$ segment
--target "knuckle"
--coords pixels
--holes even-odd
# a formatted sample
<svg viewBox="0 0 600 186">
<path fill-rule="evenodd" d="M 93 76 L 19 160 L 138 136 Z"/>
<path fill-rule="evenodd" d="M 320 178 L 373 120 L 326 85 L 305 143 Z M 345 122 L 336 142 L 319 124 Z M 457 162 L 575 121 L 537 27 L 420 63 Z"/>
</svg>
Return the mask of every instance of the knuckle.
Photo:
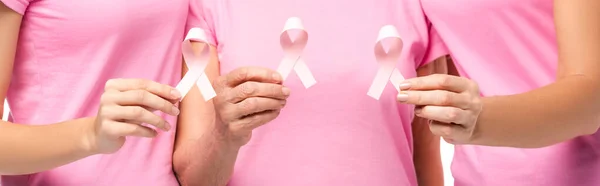
<svg viewBox="0 0 600 186">
<path fill-rule="evenodd" d="M 452 94 L 447 92 L 443 92 L 441 96 L 440 97 L 440 104 L 443 105 L 451 105 L 453 102 L 453 98 Z"/>
<path fill-rule="evenodd" d="M 106 118 L 111 112 L 110 113 L 111 108 L 106 106 L 101 106 L 99 110 L 99 112 L 102 118 Z"/>
<path fill-rule="evenodd" d="M 136 79 L 135 82 L 135 84 L 138 89 L 142 89 L 144 90 L 148 89 L 149 83 L 147 80 L 141 79 Z"/>
<path fill-rule="evenodd" d="M 446 116 L 448 120 L 449 119 L 451 121 L 456 121 L 458 118 L 460 113 L 458 112 L 461 112 L 457 109 L 452 109 L 448 111 Z"/>
<path fill-rule="evenodd" d="M 247 112 L 250 112 L 256 110 L 258 106 L 257 101 L 258 103 L 257 99 L 247 99 L 244 103 L 243 105 L 242 103 L 242 109 Z"/>
<path fill-rule="evenodd" d="M 254 95 L 256 91 L 257 87 L 256 83 L 248 82 L 243 84 L 240 87 L 240 91 L 244 97 L 245 96 Z"/>
<path fill-rule="evenodd" d="M 441 87 L 450 87 L 451 85 L 451 77 L 443 75 L 437 75 L 438 81 L 439 84 L 437 84 Z"/>
<path fill-rule="evenodd" d="M 111 98 L 110 93 L 106 92 L 102 94 L 100 98 L 100 104 L 107 104 L 111 102 Z"/>
<path fill-rule="evenodd" d="M 132 107 L 130 110 L 130 115 L 134 118 L 139 118 L 143 116 L 144 115 L 144 111 L 145 111 L 143 108 L 139 107 Z"/>
<path fill-rule="evenodd" d="M 114 88 L 115 83 L 116 85 L 119 80 L 117 79 L 109 79 L 105 84 L 104 89 L 106 90 L 104 91 L 112 89 L 113 86 Z"/>
<path fill-rule="evenodd" d="M 143 103 L 146 99 L 146 95 L 145 91 L 140 90 L 136 90 L 135 93 L 135 101 L 137 101 L 139 103 Z"/>
<path fill-rule="evenodd" d="M 471 109 L 474 109 L 481 110 L 483 106 L 482 100 L 478 97 L 471 99 L 471 104 L 473 108 Z"/>
<path fill-rule="evenodd" d="M 282 89 L 283 87 L 279 85 L 272 85 L 274 86 L 270 86 L 269 90 L 269 94 L 271 94 L 273 96 L 279 96 L 283 94 Z"/>
<path fill-rule="evenodd" d="M 249 73 L 249 69 L 247 68 L 239 68 L 236 74 L 236 78 L 241 80 L 242 79 L 246 79 L 248 77 Z"/>
</svg>

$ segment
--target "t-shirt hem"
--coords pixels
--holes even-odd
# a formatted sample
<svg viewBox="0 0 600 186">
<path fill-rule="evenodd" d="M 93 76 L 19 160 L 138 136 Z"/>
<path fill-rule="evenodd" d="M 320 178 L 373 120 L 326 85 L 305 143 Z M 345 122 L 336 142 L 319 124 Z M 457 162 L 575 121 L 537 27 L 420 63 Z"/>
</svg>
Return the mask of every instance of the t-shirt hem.
<svg viewBox="0 0 600 186">
<path fill-rule="evenodd" d="M 431 44 L 431 46 L 428 50 L 426 55 L 418 66 L 419 67 L 425 66 L 426 65 L 443 56 L 449 55 L 449 52 L 445 44 L 438 38 L 434 38 Z"/>
<path fill-rule="evenodd" d="M 22 15 L 24 15 L 27 5 L 21 2 L 13 0 L 0 0 L 0 2 L 1 2 L 9 8 L 18 13 Z"/>
</svg>

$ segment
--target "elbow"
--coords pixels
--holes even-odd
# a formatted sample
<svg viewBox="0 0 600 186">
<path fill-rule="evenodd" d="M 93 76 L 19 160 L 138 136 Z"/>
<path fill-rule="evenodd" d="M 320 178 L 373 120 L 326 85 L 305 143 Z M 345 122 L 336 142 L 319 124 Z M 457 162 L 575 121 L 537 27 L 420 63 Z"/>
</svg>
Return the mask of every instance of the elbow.
<svg viewBox="0 0 600 186">
<path fill-rule="evenodd" d="M 182 186 L 187 186 L 190 181 L 190 175 L 189 177 L 190 173 L 189 174 L 190 168 L 192 163 L 189 156 L 179 150 L 180 151 L 176 151 L 173 155 L 173 170 L 177 178 Z"/>
</svg>

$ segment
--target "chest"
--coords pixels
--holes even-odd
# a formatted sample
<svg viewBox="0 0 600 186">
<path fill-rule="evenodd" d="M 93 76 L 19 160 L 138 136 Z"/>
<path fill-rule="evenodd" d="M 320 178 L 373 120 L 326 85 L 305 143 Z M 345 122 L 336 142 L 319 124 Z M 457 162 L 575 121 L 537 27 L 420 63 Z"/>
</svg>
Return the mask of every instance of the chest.
<svg viewBox="0 0 600 186">
<path fill-rule="evenodd" d="M 95 38 L 101 38 L 105 39 L 116 38 L 128 38 L 137 39 L 137 36 L 167 31 L 174 28 L 174 25 L 181 25 L 185 23 L 187 15 L 189 4 L 188 0 L 173 0 L 169 1 L 161 0 L 130 0 L 126 1 L 116 0 L 92 0 L 78 1 L 56 0 L 38 0 L 32 2 L 28 8 L 24 18 L 23 27 L 26 32 L 31 30 L 35 31 L 44 30 L 31 35 L 40 40 L 47 39 L 51 42 L 55 40 L 65 43 L 70 43 L 74 45 L 89 42 Z"/>
<path fill-rule="evenodd" d="M 427 25 L 418 2 L 414 1 L 379 0 L 333 1 L 297 0 L 262 0 L 254 1 L 232 0 L 221 0 L 212 7 L 216 35 L 219 42 L 219 48 L 221 67 L 224 72 L 240 66 L 261 66 L 276 69 L 281 61 L 284 54 L 280 44 L 280 36 L 287 18 L 296 17 L 300 18 L 308 34 L 308 42 L 302 53 L 302 58 L 314 74 L 318 82 L 324 83 L 337 81 L 350 78 L 358 81 L 354 83 L 370 83 L 377 70 L 378 66 L 374 53 L 374 48 L 379 30 L 383 25 L 394 25 L 402 38 L 404 45 L 401 59 L 397 61 L 397 66 L 405 76 L 415 76 L 415 61 L 419 61 L 425 50 L 423 39 L 427 38 Z"/>
</svg>

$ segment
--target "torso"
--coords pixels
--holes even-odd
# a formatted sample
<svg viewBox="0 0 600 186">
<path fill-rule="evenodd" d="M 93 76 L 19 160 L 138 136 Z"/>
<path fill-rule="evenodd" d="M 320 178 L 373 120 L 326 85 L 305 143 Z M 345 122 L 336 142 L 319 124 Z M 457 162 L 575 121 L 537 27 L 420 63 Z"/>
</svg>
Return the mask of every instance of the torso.
<svg viewBox="0 0 600 186">
<path fill-rule="evenodd" d="M 109 0 L 69 1 L 49 0 L 35 0 L 28 6 L 23 19 L 12 81 L 10 85 L 7 98 L 11 109 L 10 120 L 19 123 L 42 125 L 95 115 L 99 104 L 99 99 L 106 81 L 113 78 L 143 78 L 175 86 L 181 75 L 181 52 L 179 47 L 184 35 L 189 5 L 189 0 L 166 1 L 160 0 L 131 1 Z M 65 186 L 96 185 L 100 186 L 111 185 L 156 185 L 165 186 L 178 184 L 172 171 L 171 162 L 175 132 L 161 133 L 154 139 L 128 138 L 127 142 L 119 152 L 111 155 L 97 155 L 48 171 L 30 175 L 18 176 L 2 176 L 2 186 L 41 185 L 56 185 Z M 176 123 L 174 117 L 162 115 L 171 123 Z"/>
<path fill-rule="evenodd" d="M 379 29 L 386 24 L 396 25 L 404 42 L 404 50 L 397 66 L 405 77 L 414 77 L 427 47 L 428 26 L 417 1 L 372 0 L 352 1 L 274 0 L 248 1 L 236 0 L 224 0 L 207 3 L 205 12 L 211 12 L 214 34 L 217 38 L 222 74 L 243 66 L 260 66 L 276 69 L 284 56 L 278 40 L 286 19 L 293 16 L 301 18 L 310 36 L 302 56 L 318 83 L 306 90 L 294 72 L 283 83 L 292 89 L 292 94 L 281 114 L 277 119 L 255 130 L 251 142 L 241 149 L 230 186 L 254 185 L 268 186 L 341 185 L 417 185 L 412 157 L 411 123 L 413 116 L 412 107 L 395 103 L 396 91 L 389 83 L 379 101 L 366 95 L 378 67 L 373 51 Z"/>
<path fill-rule="evenodd" d="M 510 0 L 491 0 L 487 1 L 467 0 L 444 1 L 440 0 L 421 0 L 425 12 L 447 46 L 462 76 L 470 78 L 479 83 L 483 96 L 518 94 L 544 86 L 554 81 L 558 60 L 556 37 L 553 20 L 553 0 L 532 0 L 528 1 Z M 546 185 L 558 186 L 571 185 L 591 186 L 599 184 L 600 164 L 600 137 L 594 135 L 579 138 L 549 147 L 537 149 L 525 149 L 473 146 L 456 146 L 452 170 L 457 186 L 471 186 L 475 185 L 498 186 L 510 185 L 515 186 Z"/>
</svg>

